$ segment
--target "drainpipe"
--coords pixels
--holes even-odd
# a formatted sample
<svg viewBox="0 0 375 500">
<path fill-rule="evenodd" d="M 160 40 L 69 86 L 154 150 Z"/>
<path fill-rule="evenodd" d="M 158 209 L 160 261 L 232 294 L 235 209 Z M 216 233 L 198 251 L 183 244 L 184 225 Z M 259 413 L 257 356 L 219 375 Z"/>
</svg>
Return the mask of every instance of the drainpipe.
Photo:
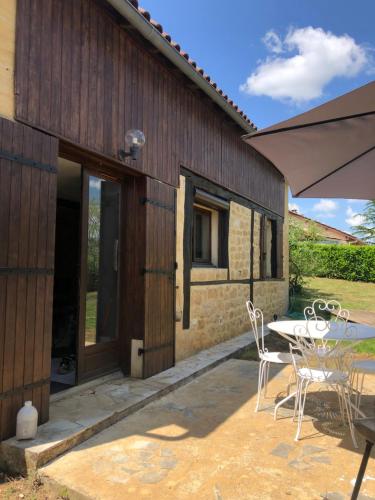
<svg viewBox="0 0 375 500">
<path fill-rule="evenodd" d="M 243 129 L 248 133 L 256 131 L 246 120 L 244 120 L 241 116 L 205 79 L 205 78 L 196 71 L 191 65 L 168 41 L 163 38 L 158 30 L 148 22 L 136 8 L 126 0 L 107 0 L 107 2 L 139 31 L 143 37 L 149 41 L 154 46 L 191 80 L 213 100 L 217 104 Z"/>
</svg>

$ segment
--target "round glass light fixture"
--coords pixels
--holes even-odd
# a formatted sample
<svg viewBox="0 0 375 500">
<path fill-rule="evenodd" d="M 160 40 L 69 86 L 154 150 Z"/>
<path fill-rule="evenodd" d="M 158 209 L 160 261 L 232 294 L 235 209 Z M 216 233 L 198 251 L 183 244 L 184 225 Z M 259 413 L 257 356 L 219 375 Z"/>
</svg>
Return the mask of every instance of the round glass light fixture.
<svg viewBox="0 0 375 500">
<path fill-rule="evenodd" d="M 143 132 L 139 130 L 135 129 L 131 129 L 126 132 L 125 137 L 125 141 L 126 145 L 130 148 L 133 146 L 136 146 L 140 148 L 144 146 L 145 142 L 145 136 Z"/>
<path fill-rule="evenodd" d="M 143 132 L 139 130 L 135 129 L 131 129 L 126 132 L 125 137 L 125 143 L 129 151 L 126 151 L 122 149 L 119 150 L 119 156 L 121 160 L 123 160 L 128 157 L 131 157 L 134 161 L 139 157 L 139 153 L 140 149 L 144 146 L 145 142 L 145 136 Z"/>
</svg>

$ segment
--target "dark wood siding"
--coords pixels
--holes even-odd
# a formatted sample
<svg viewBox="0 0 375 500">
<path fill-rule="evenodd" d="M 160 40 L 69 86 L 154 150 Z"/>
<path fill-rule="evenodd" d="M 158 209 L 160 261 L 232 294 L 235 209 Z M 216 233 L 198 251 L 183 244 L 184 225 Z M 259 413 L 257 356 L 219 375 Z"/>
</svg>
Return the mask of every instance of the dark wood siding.
<svg viewBox="0 0 375 500">
<path fill-rule="evenodd" d="M 16 117 L 20 120 L 52 133 L 84 148 L 117 159 L 118 150 L 124 147 L 124 134 L 130 127 L 144 130 L 147 142 L 139 160 L 130 163 L 134 169 L 174 186 L 178 185 L 179 170 L 181 165 L 283 216 L 284 202 L 284 182 L 280 173 L 266 160 L 239 138 L 245 132 L 230 120 L 227 115 L 201 92 L 192 90 L 190 82 L 158 55 L 151 53 L 147 46 L 118 25 L 117 21 L 94 0 L 18 0 L 16 62 Z"/>
<path fill-rule="evenodd" d="M 16 415 L 25 400 L 31 399 L 39 412 L 39 423 L 45 422 L 48 418 L 50 368 L 51 364 L 51 351 L 55 215 L 56 193 L 56 174 L 52 171 L 56 168 L 58 144 L 56 139 L 19 124 L 0 118 L 0 233 L 1 237 L 0 254 L 0 441 L 14 434 Z"/>
<path fill-rule="evenodd" d="M 142 340 L 144 336 L 145 314 L 145 277 L 143 271 L 145 264 L 146 232 L 146 205 L 141 202 L 147 196 L 146 187 L 146 179 L 144 176 L 130 177 L 124 184 L 124 210 L 123 217 L 125 229 L 124 242 L 121 248 L 122 280 L 121 298 L 123 305 L 120 312 L 122 316 L 121 320 L 127 335 L 120 335 L 121 348 L 120 353 L 120 362 L 122 370 L 128 374 L 130 370 L 131 348 L 131 339 Z"/>
<path fill-rule="evenodd" d="M 152 179 L 148 178 L 147 183 L 146 222 L 146 256 L 144 273 L 145 277 L 145 318 L 143 375 L 147 377 L 173 366 L 174 362 L 175 322 L 175 234 L 175 189 Z"/>
<path fill-rule="evenodd" d="M 125 201 L 123 218 L 126 229 L 126 236 L 122 251 L 123 275 L 123 296 L 122 321 L 127 334 L 121 338 L 121 365 L 126 374 L 130 371 L 131 339 L 143 340 L 143 376 L 148 377 L 174 365 L 175 307 L 175 188 L 144 176 L 127 179 L 125 183 Z"/>
</svg>

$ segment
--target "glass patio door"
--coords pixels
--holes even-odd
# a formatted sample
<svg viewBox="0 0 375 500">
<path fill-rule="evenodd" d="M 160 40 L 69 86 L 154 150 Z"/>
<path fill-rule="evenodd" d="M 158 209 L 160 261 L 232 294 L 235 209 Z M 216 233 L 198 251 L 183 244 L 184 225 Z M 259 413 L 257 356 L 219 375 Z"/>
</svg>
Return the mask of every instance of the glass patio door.
<svg viewBox="0 0 375 500">
<path fill-rule="evenodd" d="M 85 171 L 83 175 L 82 208 L 81 283 L 79 353 L 78 366 L 81 380 L 110 370 L 118 364 L 118 350 L 117 346 L 118 330 L 119 255 L 120 225 L 121 191 L 121 184 L 115 180 L 110 180 Z"/>
</svg>

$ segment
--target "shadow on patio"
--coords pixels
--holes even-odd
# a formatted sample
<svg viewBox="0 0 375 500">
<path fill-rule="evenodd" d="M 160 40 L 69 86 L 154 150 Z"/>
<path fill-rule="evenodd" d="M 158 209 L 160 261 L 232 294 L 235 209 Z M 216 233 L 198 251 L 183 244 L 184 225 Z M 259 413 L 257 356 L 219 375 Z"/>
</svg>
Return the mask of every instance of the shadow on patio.
<svg viewBox="0 0 375 500">
<path fill-rule="evenodd" d="M 272 401 L 283 394 L 291 368 L 273 371 L 269 387 L 270 398 L 266 401 L 263 411 L 254 414 L 258 363 L 240 360 L 230 360 L 222 365 L 105 430 L 41 470 L 58 483 L 86 495 L 106 499 L 150 497 L 161 498 L 282 498 L 289 496 L 296 498 L 332 498 L 328 494 L 337 494 L 336 498 L 341 498 L 350 493 L 361 455 L 353 449 L 348 433 L 327 432 L 324 422 L 329 419 L 312 420 L 308 417 L 318 395 L 311 392 L 302 434 L 303 439 L 299 442 L 294 441 L 296 426 L 287 415 L 290 409 L 284 408 L 280 413 L 280 418 L 275 422 L 272 415 Z M 375 496 L 375 484 L 368 479 L 362 493 Z M 331 401 L 331 395 L 320 393 L 324 400 Z"/>
</svg>

